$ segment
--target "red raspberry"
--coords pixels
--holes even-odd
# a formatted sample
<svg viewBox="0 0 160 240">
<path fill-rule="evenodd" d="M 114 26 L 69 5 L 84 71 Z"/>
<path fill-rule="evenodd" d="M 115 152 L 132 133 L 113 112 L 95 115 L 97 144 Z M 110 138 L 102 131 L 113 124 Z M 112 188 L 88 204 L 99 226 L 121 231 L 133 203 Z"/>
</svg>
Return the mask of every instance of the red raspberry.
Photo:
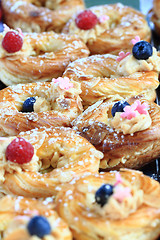
<svg viewBox="0 0 160 240">
<path fill-rule="evenodd" d="M 23 138 L 17 137 L 19 138 L 15 138 L 8 146 L 6 150 L 6 159 L 12 162 L 19 163 L 17 164 L 22 164 L 30 162 L 32 158 L 34 153 L 34 149 L 30 142 L 27 141 Z"/>
<path fill-rule="evenodd" d="M 93 28 L 99 21 L 97 16 L 90 10 L 85 10 L 82 12 L 76 17 L 75 22 L 78 28 L 85 30 L 88 30 Z"/>
<path fill-rule="evenodd" d="M 23 40 L 21 36 L 17 33 L 13 31 L 8 31 L 5 35 L 2 41 L 2 45 L 5 50 L 9 53 L 14 53 L 20 50 L 21 49 L 23 44 Z"/>
</svg>

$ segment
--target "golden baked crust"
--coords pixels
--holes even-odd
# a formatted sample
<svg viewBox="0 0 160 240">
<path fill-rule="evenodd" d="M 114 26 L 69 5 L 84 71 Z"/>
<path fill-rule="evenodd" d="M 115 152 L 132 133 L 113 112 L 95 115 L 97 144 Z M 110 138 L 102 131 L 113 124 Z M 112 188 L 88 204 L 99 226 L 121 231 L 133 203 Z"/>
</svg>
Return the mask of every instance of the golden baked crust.
<svg viewBox="0 0 160 240">
<path fill-rule="evenodd" d="M 120 203 L 111 196 L 107 203 L 102 208 L 95 200 L 95 193 L 102 184 L 115 184 L 117 172 L 102 173 L 100 174 L 84 176 L 76 180 L 75 183 L 71 183 L 64 187 L 58 195 L 56 199 L 56 209 L 61 217 L 67 222 L 76 240 L 99 240 L 103 239 L 108 240 L 120 240 L 129 239 L 133 240 L 137 239 L 148 240 L 153 240 L 157 239 L 160 233 L 160 187 L 159 183 L 138 171 L 122 169 L 120 172 L 122 179 L 122 184 L 131 190 L 131 195 L 126 198 Z M 109 209 L 107 210 L 107 204 Z"/>
<path fill-rule="evenodd" d="M 41 81 L 51 81 L 52 78 L 60 77 L 69 63 L 79 58 L 88 56 L 89 52 L 85 44 L 80 40 L 73 36 L 69 36 L 62 34 L 57 34 L 52 31 L 51 32 L 37 33 L 29 33 L 24 34 L 23 43 L 22 49 L 15 53 L 8 53 L 1 45 L 0 52 L 0 78 L 2 82 L 6 85 L 13 85 L 19 83 L 27 83 Z M 1 43 L 6 32 L 5 31 L 2 33 L 0 33 L 0 43 Z"/>
<path fill-rule="evenodd" d="M 130 7 L 123 5 L 119 3 L 117 4 L 111 4 L 99 6 L 94 6 L 89 9 L 99 17 L 108 15 L 109 19 L 103 22 L 98 23 L 93 29 L 87 30 L 82 30 L 78 28 L 75 24 L 75 16 L 71 19 L 67 23 L 62 32 L 71 34 L 75 34 L 79 35 L 82 40 L 86 43 L 92 55 L 94 54 L 117 53 L 122 50 L 128 50 L 132 48 L 131 40 L 138 35 L 142 41 L 143 40 L 150 41 L 151 37 L 151 31 L 146 20 L 144 15 L 138 11 Z"/>
<path fill-rule="evenodd" d="M 35 198 L 54 196 L 60 189 L 60 184 L 70 181 L 75 177 L 83 175 L 85 171 L 94 173 L 98 172 L 100 160 L 103 156 L 103 154 L 95 149 L 88 141 L 77 134 L 72 129 L 60 127 L 62 128 L 42 128 L 37 130 L 35 129 L 21 134 L 16 137 L 21 137 L 24 138 L 31 143 L 34 148 L 34 155 L 29 163 L 25 164 L 19 164 L 10 162 L 6 160 L 5 152 L 8 145 L 15 137 L 1 138 L 1 155 L 0 159 L 1 163 L 0 180 L 0 190 L 1 194 L 9 194 L 18 196 L 37 197 Z"/>
<path fill-rule="evenodd" d="M 25 32 L 45 32 L 53 30 L 53 31 L 60 32 L 65 24 L 70 18 L 73 14 L 80 10 L 83 10 L 85 6 L 83 0 L 47 0 L 43 1 L 37 0 L 24 0 L 20 1 L 14 0 L 3 0 L 1 3 L 4 14 L 4 20 L 7 25 L 15 29 L 19 27 Z"/>
<path fill-rule="evenodd" d="M 147 60 L 136 60 L 131 54 L 121 61 L 119 62 L 116 60 L 117 56 L 109 54 L 99 55 L 90 56 L 85 58 L 79 59 L 69 64 L 64 73 L 63 76 L 68 77 L 73 80 L 81 83 L 81 87 L 82 91 L 81 95 L 80 95 L 83 101 L 83 105 L 87 106 L 92 104 L 99 100 L 104 100 L 113 101 L 120 100 L 124 98 L 129 98 L 137 96 L 144 98 L 150 101 L 154 101 L 156 96 L 155 89 L 159 86 L 158 73 L 160 69 L 155 70 L 155 67 L 151 70 L 147 67 L 151 64 L 147 64 Z M 159 56 L 156 57 L 157 67 L 159 68 L 160 58 Z"/>
<path fill-rule="evenodd" d="M 55 204 L 54 204 L 52 199 L 50 198 L 43 200 L 38 200 L 30 198 L 17 197 L 13 197 L 8 195 L 0 199 L 0 234 L 3 240 L 30 240 L 34 238 L 30 235 L 27 230 L 27 225 L 31 218 L 38 215 L 45 217 L 48 221 L 51 227 L 51 232 L 48 236 L 52 240 L 72 240 L 72 235 L 67 225 L 58 215 L 53 209 Z M 37 240 L 42 239 L 46 238 L 39 238 L 37 235 L 36 238 Z"/>
<path fill-rule="evenodd" d="M 120 131 L 114 128 L 110 123 L 113 118 L 111 114 L 111 109 L 114 103 L 109 103 L 100 101 L 90 107 L 74 120 L 72 124 L 79 134 L 88 139 L 96 148 L 104 153 L 104 157 L 101 161 L 100 168 L 109 170 L 112 169 L 120 169 L 121 167 L 137 169 L 159 157 L 160 155 L 160 107 L 155 103 L 149 103 L 149 108 L 148 112 L 151 119 L 151 125 L 146 129 L 142 131 L 137 131 L 131 134 L 124 134 Z"/>
<path fill-rule="evenodd" d="M 160 35 L 160 1 L 158 0 L 153 0 L 153 6 L 149 13 L 149 16 L 151 20 L 154 24 L 155 29 L 158 35 L 159 33 Z"/>
<path fill-rule="evenodd" d="M 80 85 L 72 80 L 73 87 L 69 88 L 68 90 L 59 88 L 60 86 L 52 81 L 52 82 L 35 83 L 25 84 L 19 84 L 15 86 L 11 86 L 4 89 L 0 91 L 0 135 L 2 136 L 15 135 L 22 131 L 26 131 L 35 128 L 39 128 L 43 126 L 47 127 L 56 126 L 70 126 L 70 122 L 78 116 L 82 111 L 82 107 L 81 100 L 78 94 L 81 92 Z M 37 106 L 34 105 L 34 112 L 22 112 L 22 106 L 24 101 L 30 97 L 36 97 Z"/>
<path fill-rule="evenodd" d="M 158 0 L 153 0 L 153 8 L 154 12 L 158 18 L 159 16 L 160 18 L 160 1 Z"/>
</svg>

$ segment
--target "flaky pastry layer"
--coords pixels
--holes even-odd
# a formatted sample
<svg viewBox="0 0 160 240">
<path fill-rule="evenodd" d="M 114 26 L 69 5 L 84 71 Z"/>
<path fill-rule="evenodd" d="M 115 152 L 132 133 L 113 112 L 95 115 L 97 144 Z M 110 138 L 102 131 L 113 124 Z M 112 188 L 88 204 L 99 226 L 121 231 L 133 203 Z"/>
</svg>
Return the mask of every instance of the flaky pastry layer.
<svg viewBox="0 0 160 240">
<path fill-rule="evenodd" d="M 15 137 L 1 138 L 0 176 L 0 191 L 2 195 L 7 194 L 30 197 L 47 197 L 55 195 L 59 190 L 60 185 L 71 180 L 75 177 L 82 175 L 86 172 L 98 172 L 100 160 L 103 156 L 101 152 L 96 150 L 95 147 L 84 138 L 75 133 L 72 129 L 62 127 L 58 128 L 46 128 L 36 129 L 22 133 L 16 136 L 24 138 L 31 143 L 34 148 L 34 155 L 29 163 L 23 164 L 14 163 L 7 161 L 5 153 L 7 146 Z"/>
<path fill-rule="evenodd" d="M 99 54 L 112 53 L 116 54 L 120 51 L 123 50 L 129 51 L 132 47 L 131 40 L 138 35 L 142 41 L 143 40 L 150 41 L 151 37 L 151 31 L 146 20 L 144 15 L 140 12 L 130 7 L 118 3 L 116 4 L 111 4 L 99 6 L 94 6 L 89 9 L 99 18 L 105 16 L 109 18 L 104 22 L 100 20 L 95 26 L 94 28 L 87 30 L 81 30 L 74 24 L 76 15 L 68 21 L 63 30 L 64 33 L 75 34 L 79 35 L 79 36 L 87 45 L 92 55 L 93 54 Z"/>
<path fill-rule="evenodd" d="M 96 148 L 104 153 L 104 157 L 101 161 L 100 168 L 109 170 L 114 169 L 119 169 L 122 167 L 137 169 L 159 157 L 160 155 L 160 107 L 155 103 L 149 103 L 149 108 L 148 112 L 151 119 L 151 123 L 150 127 L 145 130 L 136 132 L 132 134 L 124 134 L 118 131 L 110 125 L 108 120 L 113 118 L 111 114 L 111 108 L 115 102 L 109 103 L 100 101 L 87 109 L 80 115 L 74 120 L 72 124 L 79 134 L 88 139 Z"/>
<path fill-rule="evenodd" d="M 56 199 L 56 209 L 58 213 L 68 224 L 76 240 L 102 240 L 100 239 L 109 240 L 127 240 L 128 238 L 133 240 L 137 239 L 148 240 L 156 240 L 160 233 L 160 186 L 158 182 L 142 174 L 141 172 L 133 170 L 121 169 L 120 174 L 122 178 L 122 185 L 124 183 L 130 190 L 130 196 L 127 197 L 120 203 L 111 196 L 106 204 L 102 208 L 95 200 L 95 192 L 104 184 L 109 184 L 114 185 L 116 182 L 116 176 L 117 172 L 115 171 L 93 175 L 89 174 L 71 182 L 60 191 Z M 121 219 L 120 218 L 116 219 L 114 218 L 116 214 L 121 214 L 121 216 L 125 215 L 128 210 L 128 205 L 132 209 L 128 216 Z M 108 210 L 111 216 L 105 213 L 108 204 L 110 206 L 112 201 L 112 205 Z M 112 212 L 115 213 L 111 215 Z"/>
<path fill-rule="evenodd" d="M 159 85 L 158 75 L 158 71 L 154 70 L 146 70 L 148 71 L 140 70 L 135 70 L 135 72 L 127 75 L 125 72 L 118 72 L 119 67 L 122 61 L 124 62 L 125 59 L 120 62 L 117 61 L 117 56 L 109 54 L 103 55 L 96 55 L 80 59 L 77 60 L 68 65 L 63 75 L 80 83 L 81 83 L 82 94 L 80 95 L 83 101 L 83 105 L 86 106 L 91 105 L 99 100 L 104 100 L 113 101 L 120 100 L 124 98 L 133 98 L 137 96 L 141 98 L 145 98 L 150 101 L 154 101 L 156 96 L 155 90 Z M 140 67 L 141 62 L 147 63 L 145 60 L 135 60 Z M 126 65 L 127 63 L 127 57 L 129 60 L 130 56 L 126 57 Z M 134 70 L 134 66 L 130 66 Z M 160 60 L 159 56 L 158 59 Z"/>
<path fill-rule="evenodd" d="M 50 32 L 36 33 L 24 33 L 23 44 L 22 48 L 20 51 L 13 53 L 8 53 L 1 45 L 0 52 L 0 78 L 3 83 L 8 86 L 13 85 L 20 83 L 42 82 L 49 81 L 54 77 L 55 78 L 62 76 L 63 73 L 69 63 L 79 58 L 85 57 L 89 55 L 89 51 L 85 44 L 81 40 L 74 36 L 68 36 L 64 34 L 57 34 L 51 30 Z M 2 33 L 0 33 L 0 43 L 1 43 L 6 32 L 5 31 Z"/>
<path fill-rule="evenodd" d="M 81 91 L 80 86 L 77 82 L 72 82 L 74 86 L 67 90 L 65 89 L 61 89 L 60 86 L 52 81 L 52 82 L 35 83 L 25 84 L 19 84 L 15 86 L 8 87 L 0 91 L 0 136 L 16 135 L 20 132 L 29 130 L 35 128 L 39 128 L 43 126 L 47 127 L 56 126 L 70 126 L 70 122 L 78 116 L 82 111 L 82 107 L 81 100 L 79 96 Z M 24 101 L 30 97 L 35 97 L 37 104 L 33 112 L 22 112 L 22 106 Z M 41 102 L 38 104 L 39 100 Z"/>
</svg>

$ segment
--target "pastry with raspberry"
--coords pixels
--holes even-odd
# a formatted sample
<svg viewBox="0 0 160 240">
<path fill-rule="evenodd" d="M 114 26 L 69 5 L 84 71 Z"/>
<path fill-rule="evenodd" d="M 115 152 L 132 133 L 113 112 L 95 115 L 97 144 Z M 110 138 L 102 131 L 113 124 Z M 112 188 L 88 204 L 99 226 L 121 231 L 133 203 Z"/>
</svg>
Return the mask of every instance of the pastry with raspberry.
<svg viewBox="0 0 160 240">
<path fill-rule="evenodd" d="M 13 137 L 1 137 L 0 142 L 1 146 L 0 151 L 0 194 L 40 198 L 50 197 L 55 196 L 61 189 L 62 185 L 86 173 L 98 173 L 100 160 L 103 156 L 103 154 L 84 138 L 75 133 L 75 131 L 69 128 L 59 127 L 52 128 L 54 127 L 46 128 L 44 127 L 39 129 L 35 129 L 26 132 L 22 132 L 18 135 Z"/>
<path fill-rule="evenodd" d="M 63 34 L 58 34 L 52 31 L 48 32 L 38 33 L 24 33 L 19 28 L 15 30 L 9 28 L 8 26 L 4 25 L 4 31 L 0 35 L 0 79 L 6 86 L 13 85 L 20 83 L 42 82 L 49 81 L 53 78 L 61 77 L 68 64 L 73 61 L 79 58 L 85 57 L 89 55 L 89 51 L 85 44 L 81 40 L 74 36 L 70 36 Z"/>
<path fill-rule="evenodd" d="M 151 31 L 147 22 L 144 15 L 137 10 L 131 7 L 123 5 L 120 3 L 115 4 L 109 4 L 97 6 L 94 6 L 81 12 L 76 14 L 67 22 L 62 31 L 64 33 L 71 34 L 75 34 L 79 36 L 86 44 L 90 50 L 91 54 L 97 54 L 112 53 L 116 54 L 121 50 L 125 51 L 131 49 L 132 45 L 130 41 L 134 36 L 139 35 L 141 39 L 146 41 L 150 41 L 151 37 Z"/>
</svg>

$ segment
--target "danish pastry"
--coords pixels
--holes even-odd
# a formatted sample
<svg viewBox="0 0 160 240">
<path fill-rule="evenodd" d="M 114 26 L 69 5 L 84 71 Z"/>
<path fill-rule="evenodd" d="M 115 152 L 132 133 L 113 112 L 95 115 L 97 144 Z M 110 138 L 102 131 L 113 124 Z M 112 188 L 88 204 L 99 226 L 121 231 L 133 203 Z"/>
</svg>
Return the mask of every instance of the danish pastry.
<svg viewBox="0 0 160 240">
<path fill-rule="evenodd" d="M 137 35 L 143 40 L 150 41 L 151 35 L 151 31 L 146 20 L 144 15 L 138 11 L 130 7 L 122 5 L 120 2 L 116 4 L 110 4 L 99 6 L 94 6 L 86 10 L 82 13 L 75 14 L 74 17 L 69 20 L 62 31 L 64 33 L 72 34 L 77 34 L 86 44 L 90 50 L 91 54 L 98 54 L 113 53 L 115 54 L 122 50 L 127 50 L 132 48 L 131 40 Z"/>
<path fill-rule="evenodd" d="M 57 78 L 50 82 L 22 84 L 5 88 L 0 91 L 0 136 L 16 135 L 20 132 L 29 130 L 35 128 L 39 128 L 43 126 L 47 127 L 56 126 L 70 126 L 70 122 L 79 115 L 82 111 L 82 107 L 81 100 L 78 94 L 81 92 L 80 85 L 72 80 L 72 82 L 67 78 Z"/>
<path fill-rule="evenodd" d="M 159 52 L 147 42 L 143 41 L 138 41 L 133 47 L 137 48 L 137 53 L 141 54 L 140 58 L 133 53 L 129 53 L 120 52 L 120 56 L 110 55 L 112 54 L 98 55 L 90 56 L 85 58 L 79 59 L 69 64 L 64 73 L 63 76 L 67 77 L 81 83 L 81 87 L 82 91 L 81 96 L 84 106 L 92 105 L 94 103 L 99 100 L 112 100 L 110 101 L 120 100 L 124 98 L 131 98 L 135 96 L 141 97 L 145 98 L 150 101 L 154 101 L 156 96 L 155 89 L 159 86 L 159 82 L 158 77 L 160 69 L 160 61 Z M 147 56 L 147 60 L 143 58 L 143 48 L 149 49 L 153 50 L 151 56 Z M 141 52 L 139 45 L 143 44 Z M 150 47 L 148 48 L 148 43 Z"/>
<path fill-rule="evenodd" d="M 20 134 L 15 137 L 1 138 L 0 161 L 0 192 L 2 196 L 8 194 L 19 196 L 42 198 L 49 197 L 56 195 L 59 190 L 60 185 L 71 180 L 75 177 L 82 175 L 85 172 L 91 172 L 93 173 L 98 172 L 100 159 L 104 156 L 102 153 L 98 151 L 84 138 L 75 133 L 72 129 L 61 127 L 49 128 L 34 129 Z"/>
<path fill-rule="evenodd" d="M 132 104 L 127 100 L 121 101 L 110 103 L 100 101 L 89 107 L 80 115 L 73 121 L 73 125 L 75 130 L 84 137 L 88 139 L 96 148 L 104 153 L 104 157 L 100 163 L 100 169 L 105 169 L 109 170 L 114 169 L 119 169 L 122 167 L 129 168 L 138 169 L 157 158 L 160 156 L 160 107 L 155 103 L 144 102 L 137 100 Z"/>
<path fill-rule="evenodd" d="M 80 10 L 83 10 L 85 7 L 83 0 L 47 0 L 43 1 L 37 0 L 24 0 L 20 1 L 14 0 L 2 0 L 1 3 L 4 15 L 4 20 L 6 24 L 12 28 L 20 27 L 23 31 L 28 32 L 46 32 L 52 30 L 56 32 L 60 32 L 65 24 L 71 17 L 75 13 Z"/>
<path fill-rule="evenodd" d="M 0 232 L 2 240 L 28 240 L 35 239 L 39 240 L 40 239 L 63 240 L 72 240 L 72 235 L 66 223 L 59 217 L 57 213 L 53 210 L 54 206 L 52 199 L 50 198 L 43 200 L 38 200 L 29 198 L 17 197 L 6 196 L 0 199 Z"/>
<path fill-rule="evenodd" d="M 160 234 L 160 186 L 158 182 L 144 175 L 140 171 L 122 169 L 119 173 L 115 171 L 93 175 L 94 174 L 89 174 L 80 178 L 75 180 L 75 183 L 68 184 L 59 193 L 56 199 L 56 209 L 63 220 L 67 222 L 76 240 L 93 240 L 91 239 L 99 240 L 103 239 L 108 240 L 120 240 L 129 239 L 133 240 L 137 239 L 150 240 L 156 240 Z"/>
<path fill-rule="evenodd" d="M 10 29 L 6 27 L 4 31 L 0 35 L 0 78 L 3 83 L 8 86 L 20 83 L 27 83 L 41 81 L 51 81 L 52 77 L 56 78 L 62 76 L 65 69 L 69 63 L 79 58 L 89 56 L 89 51 L 84 43 L 79 39 L 73 36 L 69 36 L 62 34 L 57 34 L 53 32 L 34 33 L 30 33 L 20 34 L 16 31 Z M 14 39 L 18 36 L 22 37 L 18 51 L 17 48 L 17 39 Z M 16 44 L 16 46 L 13 45 Z"/>
</svg>

